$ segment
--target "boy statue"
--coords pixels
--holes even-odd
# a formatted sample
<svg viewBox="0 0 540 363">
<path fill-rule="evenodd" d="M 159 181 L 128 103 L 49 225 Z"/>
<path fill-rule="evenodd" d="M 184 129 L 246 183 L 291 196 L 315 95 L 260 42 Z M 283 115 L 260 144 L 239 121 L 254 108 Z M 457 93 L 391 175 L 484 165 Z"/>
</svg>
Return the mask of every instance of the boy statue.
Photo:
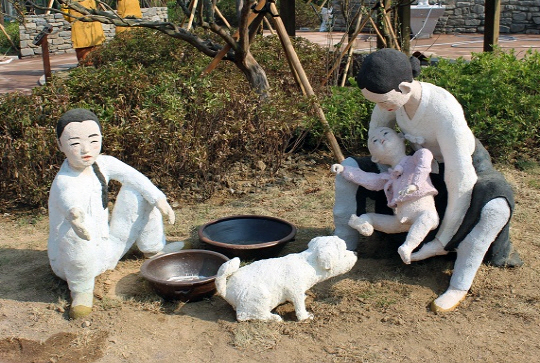
<svg viewBox="0 0 540 363">
<path fill-rule="evenodd" d="M 72 301 L 69 313 L 70 318 L 78 318 L 91 314 L 93 302 L 94 278 L 109 269 L 114 269 L 121 257 L 135 244 L 148 257 L 165 252 L 171 252 L 182 249 L 183 242 L 172 243 L 166 246 L 162 216 L 166 216 L 170 224 L 174 223 L 175 215 L 164 194 L 144 175 L 114 157 L 100 154 L 102 143 L 101 126 L 97 116 L 91 111 L 84 109 L 72 109 L 60 117 L 56 127 L 58 146 L 66 157 L 51 186 L 48 204 L 50 230 L 48 242 L 48 256 L 53 272 L 68 283 Z M 108 208 L 108 183 L 110 179 L 119 181 L 122 185 L 110 218 Z"/>
</svg>

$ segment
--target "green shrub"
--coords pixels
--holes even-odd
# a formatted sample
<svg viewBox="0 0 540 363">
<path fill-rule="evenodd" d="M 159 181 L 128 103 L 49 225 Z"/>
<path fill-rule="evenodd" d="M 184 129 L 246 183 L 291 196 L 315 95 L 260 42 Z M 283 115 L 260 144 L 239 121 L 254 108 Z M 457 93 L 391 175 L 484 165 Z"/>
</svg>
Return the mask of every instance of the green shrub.
<svg viewBox="0 0 540 363">
<path fill-rule="evenodd" d="M 103 153 L 115 156 L 136 168 L 152 179 L 169 197 L 197 200 L 209 197 L 216 187 L 224 184 L 229 170 L 238 161 L 252 166 L 260 161 L 265 163 L 267 173 L 277 169 L 300 123 L 313 116 L 309 101 L 304 98 L 292 78 L 279 41 L 274 37 L 258 39 L 252 50 L 269 75 L 272 91 L 272 102 L 261 103 L 258 96 L 253 93 L 243 76 L 233 64 L 223 61 L 211 75 L 203 78 L 199 76 L 202 70 L 211 60 L 182 42 L 149 30 L 137 30 L 118 36 L 90 57 L 95 67 L 76 67 L 66 79 L 54 77 L 51 83 L 34 91 L 32 97 L 13 94 L 0 97 L 0 113 L 4 116 L 0 124 L 2 163 L 0 181 L 4 193 L 0 196 L 3 206 L 10 201 L 34 206 L 46 204 L 49 187 L 63 159 L 56 147 L 54 127 L 59 116 L 70 108 L 83 107 L 93 110 L 101 120 L 104 134 Z M 298 50 L 309 52 L 305 58 L 314 64 L 308 74 L 311 79 L 322 64 L 313 52 L 318 50 L 306 41 L 298 41 Z"/>
<path fill-rule="evenodd" d="M 540 53 L 528 51 L 523 59 L 518 59 L 515 53 L 505 53 L 497 51 L 475 54 L 470 62 L 461 59 L 456 62 L 441 60 L 437 66 L 427 67 L 421 72 L 421 80 L 433 83 L 446 89 L 454 95 L 463 106 L 466 118 L 476 137 L 480 139 L 494 158 L 501 160 L 512 160 L 517 154 L 538 157 L 538 149 L 540 145 L 538 137 L 540 114 Z"/>
<path fill-rule="evenodd" d="M 0 31 L 0 55 L 18 55 L 18 50 L 14 48 L 9 40 L 4 33 Z M 4 25 L 6 31 L 15 45 L 19 45 L 19 24 L 16 20 L 11 22 L 6 22 Z"/>
<path fill-rule="evenodd" d="M 331 96 L 325 99 L 322 104 L 326 117 L 331 128 L 344 152 L 353 155 L 366 150 L 366 143 L 370 117 L 374 104 L 366 100 L 363 96 L 354 79 L 350 79 L 352 87 L 332 87 Z M 315 130 L 322 132 L 321 127 L 316 127 Z"/>
</svg>

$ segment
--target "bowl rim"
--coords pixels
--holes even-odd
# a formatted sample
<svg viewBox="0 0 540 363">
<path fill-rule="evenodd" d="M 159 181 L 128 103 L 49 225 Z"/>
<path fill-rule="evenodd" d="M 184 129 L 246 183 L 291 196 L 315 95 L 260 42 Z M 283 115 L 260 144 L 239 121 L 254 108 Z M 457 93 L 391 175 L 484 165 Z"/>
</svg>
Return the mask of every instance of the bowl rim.
<svg viewBox="0 0 540 363">
<path fill-rule="evenodd" d="M 195 280 L 181 281 L 167 281 L 159 279 L 153 278 L 148 272 L 149 265 L 153 262 L 157 260 L 171 255 L 175 255 L 196 252 L 211 255 L 222 258 L 224 263 L 230 260 L 230 258 L 221 253 L 209 250 L 199 249 L 188 249 L 184 250 L 178 251 L 164 254 L 153 257 L 147 260 L 141 265 L 140 270 L 141 275 L 147 280 L 151 282 L 166 286 L 183 287 L 187 287 L 201 285 L 215 280 L 217 273 L 215 275 L 200 279 Z"/>
<path fill-rule="evenodd" d="M 213 220 L 201 226 L 198 230 L 199 239 L 204 242 L 217 247 L 234 250 L 253 250 L 271 247 L 290 241 L 294 238 L 297 232 L 297 227 L 293 224 L 280 218 L 262 215 L 234 215 Z M 261 243 L 244 245 L 236 245 L 212 240 L 203 235 L 203 230 L 208 226 L 232 219 L 266 219 L 276 221 L 287 225 L 291 227 L 291 232 L 286 236 L 278 240 Z"/>
</svg>

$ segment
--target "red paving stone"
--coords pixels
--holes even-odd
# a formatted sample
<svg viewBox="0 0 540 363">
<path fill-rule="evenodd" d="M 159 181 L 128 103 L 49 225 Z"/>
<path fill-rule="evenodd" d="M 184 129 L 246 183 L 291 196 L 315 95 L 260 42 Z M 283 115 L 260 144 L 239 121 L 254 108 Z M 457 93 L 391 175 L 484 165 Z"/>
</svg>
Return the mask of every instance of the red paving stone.
<svg viewBox="0 0 540 363">
<path fill-rule="evenodd" d="M 441 34 L 434 34 L 432 38 L 411 40 L 411 52 L 419 51 L 428 56 L 455 59 L 459 58 L 470 59 L 472 53 L 482 52 L 483 46 L 483 34 L 459 34 L 455 35 Z M 0 65 L 0 94 L 17 91 L 29 94 L 33 88 L 39 86 L 39 82 L 44 74 L 42 56 L 36 56 L 20 59 L 15 59 L 9 63 Z M 518 56 L 523 56 L 528 49 L 540 50 L 540 35 L 509 34 L 500 36 L 499 45 L 504 50 L 514 49 Z M 343 33 L 335 32 L 329 33 L 296 31 L 296 36 L 303 37 L 323 46 L 335 47 L 343 40 Z M 75 53 L 69 53 L 60 55 L 50 55 L 50 61 L 53 72 L 62 69 L 73 67 L 77 65 Z M 355 41 L 354 47 L 356 52 L 369 52 L 376 50 L 376 39 L 374 35 L 368 34 L 360 34 Z"/>
<path fill-rule="evenodd" d="M 479 53 L 483 51 L 483 34 L 459 34 L 455 35 L 443 34 L 435 34 L 430 38 L 411 40 L 411 52 L 419 51 L 428 56 L 443 58 L 456 59 L 460 57 L 467 59 L 471 59 L 471 53 Z M 514 49 L 518 56 L 522 56 L 529 49 L 540 51 L 540 35 L 510 34 L 499 36 L 499 47 L 506 51 Z M 343 33 L 331 33 L 305 32 L 297 31 L 295 36 L 304 37 L 323 46 L 333 47 L 337 45 L 342 41 Z M 356 39 L 354 45 L 355 52 L 370 52 L 376 50 L 376 36 L 371 34 L 360 34 Z"/>
<path fill-rule="evenodd" d="M 32 88 L 40 86 L 40 79 L 44 78 L 44 71 L 43 58 L 40 56 L 34 56 L 21 59 L 14 58 L 11 62 L 4 64 L 0 64 L 0 94 L 12 92 L 19 92 L 30 95 Z M 60 55 L 50 55 L 50 65 L 53 72 L 74 67 L 78 64 L 75 53 L 67 53 Z"/>
</svg>

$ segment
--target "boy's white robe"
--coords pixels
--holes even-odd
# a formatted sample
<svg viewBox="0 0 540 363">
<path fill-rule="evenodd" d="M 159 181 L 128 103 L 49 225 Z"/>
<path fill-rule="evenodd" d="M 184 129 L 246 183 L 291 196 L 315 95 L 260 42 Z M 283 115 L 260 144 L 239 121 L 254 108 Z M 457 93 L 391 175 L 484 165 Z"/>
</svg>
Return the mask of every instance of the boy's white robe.
<svg viewBox="0 0 540 363">
<path fill-rule="evenodd" d="M 95 173 L 90 169 L 82 173 L 71 168 L 66 159 L 62 165 L 51 186 L 49 198 L 49 221 L 50 227 L 48 245 L 48 253 L 51 267 L 56 275 L 67 281 L 71 292 L 88 293 L 94 290 L 94 278 L 108 269 L 113 269 L 119 260 L 131 247 L 136 242 L 139 249 L 143 252 L 160 252 L 165 244 L 162 217 L 158 209 L 154 207 L 158 200 L 166 197 L 145 175 L 112 156 L 99 155 L 96 162 L 107 183 L 112 179 L 122 183 L 110 221 L 108 208 L 104 208 L 102 202 L 102 186 Z M 79 208 L 84 214 L 84 224 L 91 237 L 89 241 L 80 238 L 73 230 L 67 218 L 71 208 Z"/>
</svg>

